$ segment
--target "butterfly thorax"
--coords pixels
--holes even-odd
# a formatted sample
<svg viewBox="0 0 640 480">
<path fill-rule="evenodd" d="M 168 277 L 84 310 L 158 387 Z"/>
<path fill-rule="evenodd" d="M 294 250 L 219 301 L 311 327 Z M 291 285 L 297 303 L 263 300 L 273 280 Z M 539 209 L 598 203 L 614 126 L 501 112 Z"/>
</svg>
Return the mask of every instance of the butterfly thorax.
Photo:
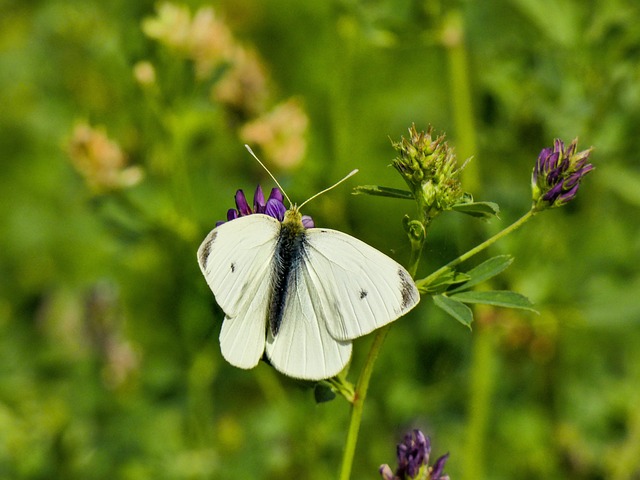
<svg viewBox="0 0 640 480">
<path fill-rule="evenodd" d="M 305 228 L 302 223 L 301 215 L 295 207 L 288 210 L 281 224 L 272 265 L 271 280 L 272 287 L 269 302 L 268 324 L 273 336 L 277 335 L 283 317 L 287 293 L 292 286 L 296 284 L 296 280 L 304 256 L 306 241 Z"/>
<path fill-rule="evenodd" d="M 304 227 L 302 223 L 302 215 L 296 206 L 293 206 L 287 210 L 284 215 L 283 224 L 286 224 L 292 228 L 304 230 Z"/>
</svg>

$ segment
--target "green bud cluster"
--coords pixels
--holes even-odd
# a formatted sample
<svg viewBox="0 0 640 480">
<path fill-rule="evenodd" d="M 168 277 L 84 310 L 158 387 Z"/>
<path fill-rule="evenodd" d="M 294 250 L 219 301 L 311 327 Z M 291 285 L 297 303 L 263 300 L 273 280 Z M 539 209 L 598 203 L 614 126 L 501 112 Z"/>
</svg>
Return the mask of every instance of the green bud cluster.
<svg viewBox="0 0 640 480">
<path fill-rule="evenodd" d="M 398 142 L 393 142 L 393 146 L 400 155 L 393 160 L 392 164 L 404 179 L 422 210 L 425 222 L 428 223 L 440 213 L 450 209 L 462 200 L 463 192 L 458 176 L 461 169 L 457 167 L 457 162 L 453 149 L 448 146 L 444 135 L 433 138 L 433 129 L 430 125 L 427 131 L 418 132 L 414 124 L 409 130 L 409 139 L 403 138 Z"/>
</svg>

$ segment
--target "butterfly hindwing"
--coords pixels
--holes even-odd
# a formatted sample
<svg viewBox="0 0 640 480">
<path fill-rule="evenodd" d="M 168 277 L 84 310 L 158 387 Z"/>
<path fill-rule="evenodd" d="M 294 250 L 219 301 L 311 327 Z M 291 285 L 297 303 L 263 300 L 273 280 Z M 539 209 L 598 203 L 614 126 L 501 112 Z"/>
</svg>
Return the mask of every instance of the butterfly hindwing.
<svg viewBox="0 0 640 480">
<path fill-rule="evenodd" d="M 267 337 L 266 353 L 275 368 L 289 376 L 309 380 L 319 380 L 337 375 L 347 364 L 351 355 L 352 346 L 350 341 L 336 340 L 329 332 L 321 312 L 316 309 L 313 299 L 316 295 L 317 284 L 309 279 L 305 269 L 301 267 L 296 272 L 287 291 L 282 322 L 276 337 L 269 331 Z"/>
<path fill-rule="evenodd" d="M 351 340 L 364 335 L 396 319 L 413 308 L 419 302 L 419 294 L 408 272 L 394 260 L 365 243 L 342 232 L 328 229 L 315 228 L 307 230 L 307 245 L 303 266 L 309 289 L 315 293 L 310 297 L 314 310 L 321 321 L 325 324 L 332 337 L 338 340 Z"/>
<path fill-rule="evenodd" d="M 225 316 L 220 335 L 221 350 L 224 357 L 230 363 L 241 368 L 253 368 L 259 361 L 265 349 L 265 333 L 272 261 L 280 225 L 276 219 L 263 215 L 252 215 L 239 218 L 221 225 L 209 233 L 198 250 L 198 261 L 205 278 Z"/>
</svg>

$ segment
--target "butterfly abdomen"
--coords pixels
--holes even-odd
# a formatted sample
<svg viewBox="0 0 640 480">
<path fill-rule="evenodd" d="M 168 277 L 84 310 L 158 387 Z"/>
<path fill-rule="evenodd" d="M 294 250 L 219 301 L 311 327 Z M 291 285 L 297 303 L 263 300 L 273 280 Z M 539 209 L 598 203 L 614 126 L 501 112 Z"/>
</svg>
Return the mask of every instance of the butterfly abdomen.
<svg viewBox="0 0 640 480">
<path fill-rule="evenodd" d="M 301 223 L 284 221 L 281 226 L 274 254 L 271 281 L 272 286 L 268 317 L 270 330 L 273 336 L 277 335 L 283 316 L 288 290 L 296 283 L 295 279 L 298 274 L 305 250 L 306 240 L 305 230 Z"/>
</svg>

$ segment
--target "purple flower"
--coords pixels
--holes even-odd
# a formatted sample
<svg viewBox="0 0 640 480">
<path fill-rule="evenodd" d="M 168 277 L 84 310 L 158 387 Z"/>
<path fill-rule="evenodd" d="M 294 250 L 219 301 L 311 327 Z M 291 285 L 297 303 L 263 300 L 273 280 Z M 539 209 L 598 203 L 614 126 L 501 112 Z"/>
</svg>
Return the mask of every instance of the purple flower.
<svg viewBox="0 0 640 480">
<path fill-rule="evenodd" d="M 397 445 L 397 455 L 398 467 L 394 473 L 389 466 L 385 464 L 380 467 L 379 472 L 384 480 L 407 480 L 411 479 L 430 480 L 447 480 L 450 478 L 443 473 L 444 465 L 448 457 L 448 453 L 437 459 L 433 467 L 428 465 L 431 448 L 430 439 L 424 435 L 421 431 L 416 429 L 410 434 L 405 435 L 403 442 Z"/>
<path fill-rule="evenodd" d="M 282 193 L 279 188 L 273 188 L 267 200 L 265 201 L 264 193 L 260 185 L 258 185 L 254 195 L 253 207 L 250 206 L 242 189 L 236 190 L 235 199 L 236 209 L 229 209 L 227 213 L 227 221 L 233 220 L 239 217 L 255 214 L 264 214 L 272 217 L 282 222 L 287 209 L 283 202 L 284 198 Z M 313 219 L 309 216 L 303 215 L 302 222 L 305 228 L 313 228 L 314 224 Z M 224 221 L 217 221 L 216 227 L 226 222 Z"/>
<path fill-rule="evenodd" d="M 432 468 L 431 466 L 430 479 L 433 480 L 449 480 L 449 476 L 443 473 L 443 469 L 444 471 L 444 466 L 449 456 L 448 452 L 437 459 Z"/>
<path fill-rule="evenodd" d="M 532 173 L 533 209 L 537 211 L 562 206 L 575 198 L 581 181 L 584 176 L 594 169 L 593 165 L 587 162 L 592 149 L 577 152 L 577 139 L 573 140 L 566 149 L 562 140 L 556 139 L 553 147 L 544 148 L 541 152 Z"/>
<path fill-rule="evenodd" d="M 414 430 L 412 434 L 405 435 L 404 442 L 399 444 L 397 448 L 398 468 L 397 473 L 401 472 L 411 478 L 415 477 L 418 473 L 423 464 L 428 462 L 430 451 L 430 440 L 426 438 L 420 430 Z"/>
</svg>

